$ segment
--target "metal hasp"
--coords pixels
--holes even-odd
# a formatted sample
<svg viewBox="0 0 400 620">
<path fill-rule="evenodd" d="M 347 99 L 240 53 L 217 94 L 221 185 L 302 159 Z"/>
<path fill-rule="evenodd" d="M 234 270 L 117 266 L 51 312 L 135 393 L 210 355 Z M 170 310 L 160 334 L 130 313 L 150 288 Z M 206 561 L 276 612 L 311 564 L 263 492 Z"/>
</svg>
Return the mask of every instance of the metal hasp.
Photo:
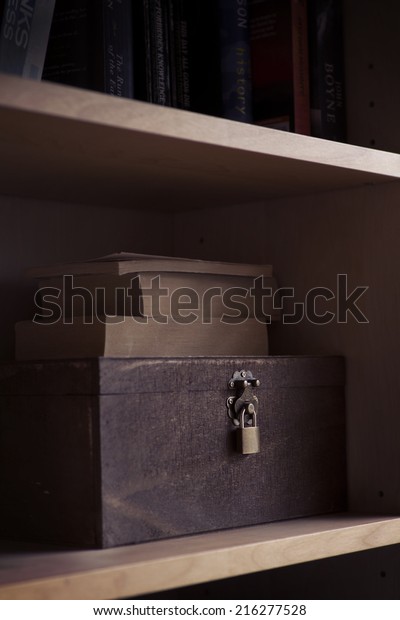
<svg viewBox="0 0 400 620">
<path fill-rule="evenodd" d="M 260 386 L 260 381 L 254 377 L 251 371 L 241 370 L 235 371 L 228 383 L 228 388 L 236 392 L 235 396 L 228 396 L 226 403 L 229 416 L 233 424 L 237 427 L 236 436 L 236 446 L 239 453 L 244 454 L 254 454 L 260 452 L 260 431 L 257 422 L 257 413 L 258 399 L 252 389 Z"/>
</svg>

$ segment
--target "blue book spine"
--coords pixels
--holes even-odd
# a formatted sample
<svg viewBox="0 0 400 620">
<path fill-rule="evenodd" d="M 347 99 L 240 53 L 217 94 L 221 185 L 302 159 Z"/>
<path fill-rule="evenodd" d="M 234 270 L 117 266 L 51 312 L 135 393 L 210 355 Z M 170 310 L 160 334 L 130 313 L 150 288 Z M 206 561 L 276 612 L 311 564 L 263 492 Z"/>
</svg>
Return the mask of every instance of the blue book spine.
<svg viewBox="0 0 400 620">
<path fill-rule="evenodd" d="M 219 24 L 221 76 L 221 85 L 222 105 L 221 116 L 233 120 L 252 123 L 252 100 L 250 54 L 249 33 L 249 20 L 247 0 L 219 0 Z"/>
</svg>

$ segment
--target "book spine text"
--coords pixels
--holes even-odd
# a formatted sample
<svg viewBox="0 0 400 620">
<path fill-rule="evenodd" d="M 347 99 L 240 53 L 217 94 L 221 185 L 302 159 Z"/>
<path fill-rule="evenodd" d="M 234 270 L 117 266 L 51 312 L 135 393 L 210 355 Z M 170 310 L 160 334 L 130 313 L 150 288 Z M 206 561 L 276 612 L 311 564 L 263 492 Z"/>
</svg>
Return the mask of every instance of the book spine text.
<svg viewBox="0 0 400 620">
<path fill-rule="evenodd" d="M 134 90 L 133 82 L 134 78 L 133 65 L 132 17 L 131 4 L 130 0 L 103 0 L 104 40 L 104 89 L 106 93 L 121 97 L 125 97 L 132 98 Z"/>
<path fill-rule="evenodd" d="M 222 116 L 234 120 L 246 122 L 252 122 L 251 82 L 250 71 L 249 19 L 247 0 L 220 0 L 219 4 L 221 75 L 222 107 Z"/>
<path fill-rule="evenodd" d="M 343 38 L 342 15 L 342 8 L 340 0 L 333 2 L 329 0 L 308 0 L 309 8 L 310 89 L 311 125 L 312 136 L 344 142 L 346 138 L 346 125 L 344 79 Z"/>
<path fill-rule="evenodd" d="M 41 79 L 54 8 L 55 0 L 5 0 L 4 5 L 0 36 L 0 71 L 38 80 Z"/>
</svg>

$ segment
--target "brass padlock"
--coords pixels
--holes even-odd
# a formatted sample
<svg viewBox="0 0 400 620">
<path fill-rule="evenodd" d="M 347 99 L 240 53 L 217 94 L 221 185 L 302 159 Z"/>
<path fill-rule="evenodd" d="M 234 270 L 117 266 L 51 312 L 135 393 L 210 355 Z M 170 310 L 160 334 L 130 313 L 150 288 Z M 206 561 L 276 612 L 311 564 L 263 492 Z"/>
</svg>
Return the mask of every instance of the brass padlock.
<svg viewBox="0 0 400 620">
<path fill-rule="evenodd" d="M 243 407 L 239 417 L 239 427 L 236 432 L 237 450 L 242 454 L 255 454 L 260 452 L 260 430 L 257 424 L 257 415 L 253 404 L 249 403 L 247 406 Z M 251 417 L 252 425 L 245 426 L 246 422 L 245 420 L 246 414 Z"/>
</svg>

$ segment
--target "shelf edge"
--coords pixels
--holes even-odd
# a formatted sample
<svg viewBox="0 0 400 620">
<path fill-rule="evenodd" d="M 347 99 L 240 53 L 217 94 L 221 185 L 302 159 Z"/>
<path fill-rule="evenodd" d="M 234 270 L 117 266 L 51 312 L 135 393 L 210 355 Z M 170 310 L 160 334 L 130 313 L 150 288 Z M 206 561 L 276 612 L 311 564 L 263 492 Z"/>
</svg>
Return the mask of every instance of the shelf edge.
<svg viewBox="0 0 400 620">
<path fill-rule="evenodd" d="M 67 119 L 74 119 L 92 124 L 179 140 L 194 142 L 205 145 L 247 151 L 255 154 L 272 156 L 300 162 L 323 165 L 375 175 L 387 180 L 400 178 L 400 155 L 393 153 L 291 133 L 206 115 L 108 95 L 96 92 L 48 82 L 38 82 L 0 73 L 0 108 Z"/>
<path fill-rule="evenodd" d="M 107 599 L 138 596 L 154 592 L 286 566 L 400 543 L 400 518 L 390 517 L 359 517 L 351 515 L 333 515 L 321 517 L 314 517 L 205 534 L 101 551 L 69 552 L 69 559 L 79 559 L 83 564 L 80 570 L 67 570 L 58 575 L 52 575 L 51 562 L 57 562 L 57 554 L 49 556 L 48 575 L 12 583 L 4 583 L 0 587 L 0 599 Z M 98 567 L 98 561 L 107 558 L 108 566 Z"/>
</svg>

